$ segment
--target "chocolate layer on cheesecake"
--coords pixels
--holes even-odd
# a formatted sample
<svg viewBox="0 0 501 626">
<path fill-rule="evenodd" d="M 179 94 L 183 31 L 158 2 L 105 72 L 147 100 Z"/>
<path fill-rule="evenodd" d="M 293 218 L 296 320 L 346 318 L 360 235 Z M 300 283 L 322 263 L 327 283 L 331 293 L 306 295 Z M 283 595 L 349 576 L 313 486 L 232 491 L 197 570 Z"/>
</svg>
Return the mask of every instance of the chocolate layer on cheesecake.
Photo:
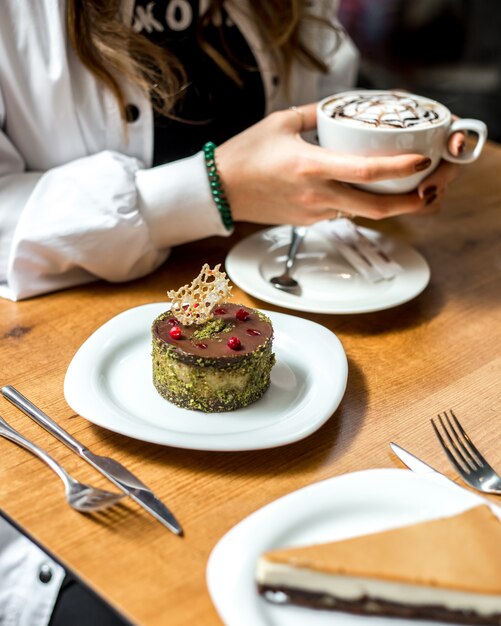
<svg viewBox="0 0 501 626">
<path fill-rule="evenodd" d="M 291 604 L 312 609 L 341 611 L 353 614 L 396 617 L 404 619 L 418 619 L 438 621 L 448 623 L 481 626 L 501 626 L 501 614 L 485 616 L 471 610 L 451 609 L 437 604 L 411 605 L 404 604 L 366 595 L 361 596 L 354 600 L 349 600 L 324 593 L 319 593 L 277 585 L 272 587 L 265 585 L 258 585 L 259 593 L 272 602 L 279 604 Z"/>
</svg>

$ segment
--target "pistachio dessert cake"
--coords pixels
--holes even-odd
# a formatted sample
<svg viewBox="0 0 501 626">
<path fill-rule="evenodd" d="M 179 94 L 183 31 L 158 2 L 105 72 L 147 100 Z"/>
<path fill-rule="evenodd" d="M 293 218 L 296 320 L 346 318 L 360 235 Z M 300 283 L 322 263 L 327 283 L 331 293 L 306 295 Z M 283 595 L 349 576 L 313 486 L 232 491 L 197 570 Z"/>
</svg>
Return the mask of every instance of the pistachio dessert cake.
<svg viewBox="0 0 501 626">
<path fill-rule="evenodd" d="M 296 604 L 300 606 L 361 614 L 433 620 L 458 624 L 501 626 L 501 523 L 487 505 L 480 505 L 455 515 L 421 522 L 402 527 L 324 544 L 280 549 L 267 552 L 259 557 L 256 574 L 258 590 L 266 599 L 279 604 Z"/>
<path fill-rule="evenodd" d="M 250 404 L 260 399 L 270 385 L 270 373 L 276 359 L 272 351 L 273 331 L 270 319 L 257 310 L 237 304 L 227 302 L 231 289 L 225 273 L 220 271 L 218 264 L 213 270 L 205 263 L 198 277 L 178 290 L 166 293 L 171 301 L 171 308 L 157 317 L 152 326 L 153 383 L 159 394 L 164 398 L 180 407 L 207 412 L 232 411 Z"/>
</svg>

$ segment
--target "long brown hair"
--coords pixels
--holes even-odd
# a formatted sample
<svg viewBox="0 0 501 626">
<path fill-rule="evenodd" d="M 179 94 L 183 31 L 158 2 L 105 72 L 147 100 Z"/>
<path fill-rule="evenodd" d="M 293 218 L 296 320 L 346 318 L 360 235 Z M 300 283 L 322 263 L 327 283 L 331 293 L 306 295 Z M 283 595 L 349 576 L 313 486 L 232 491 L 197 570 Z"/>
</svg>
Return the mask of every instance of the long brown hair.
<svg viewBox="0 0 501 626">
<path fill-rule="evenodd" d="M 121 11 L 122 0 L 67 0 L 67 26 L 70 41 L 83 64 L 109 88 L 116 97 L 124 120 L 126 116 L 126 102 L 116 76 L 121 76 L 134 83 L 149 95 L 155 110 L 172 117 L 175 104 L 182 96 L 187 81 L 184 69 L 176 57 L 133 30 L 132 26 L 124 21 Z M 249 3 L 255 21 L 265 43 L 271 51 L 278 53 L 286 77 L 294 59 L 322 72 L 326 71 L 325 63 L 314 55 L 301 39 L 300 24 L 303 18 L 308 17 L 305 8 L 306 0 L 253 0 Z M 235 82 L 240 83 L 237 59 L 225 58 L 204 40 L 203 29 L 221 10 L 225 0 L 212 0 L 207 11 L 199 20 L 197 37 L 201 47 Z"/>
</svg>

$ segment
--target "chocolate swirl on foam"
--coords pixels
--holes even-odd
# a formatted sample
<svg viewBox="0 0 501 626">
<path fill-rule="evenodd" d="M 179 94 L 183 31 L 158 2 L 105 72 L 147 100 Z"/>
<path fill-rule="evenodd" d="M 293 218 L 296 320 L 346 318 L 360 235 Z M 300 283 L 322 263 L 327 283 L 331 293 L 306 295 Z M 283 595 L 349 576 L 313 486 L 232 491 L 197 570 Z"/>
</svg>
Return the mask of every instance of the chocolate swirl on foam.
<svg viewBox="0 0 501 626">
<path fill-rule="evenodd" d="M 435 105 L 430 102 L 419 101 L 410 96 L 403 94 L 390 93 L 386 94 L 353 94 L 333 99 L 325 107 L 326 111 L 332 118 L 347 121 L 385 128 L 407 128 L 422 125 L 432 125 L 440 120 L 440 114 Z"/>
</svg>

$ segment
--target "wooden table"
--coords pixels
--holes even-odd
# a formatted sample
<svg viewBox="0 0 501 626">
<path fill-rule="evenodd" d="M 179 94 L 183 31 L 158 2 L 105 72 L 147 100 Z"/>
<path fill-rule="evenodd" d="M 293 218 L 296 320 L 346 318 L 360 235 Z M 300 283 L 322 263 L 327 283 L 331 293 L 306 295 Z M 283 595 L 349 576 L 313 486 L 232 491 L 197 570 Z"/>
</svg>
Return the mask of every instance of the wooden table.
<svg viewBox="0 0 501 626">
<path fill-rule="evenodd" d="M 335 475 L 368 468 L 402 467 L 389 450 L 388 441 L 395 440 L 452 477 L 452 472 L 434 437 L 428 418 L 453 406 L 493 465 L 501 471 L 501 447 L 499 443 L 501 413 L 501 147 L 491 144 L 477 163 L 465 169 L 460 180 L 451 188 L 441 214 L 417 218 L 406 217 L 379 222 L 375 227 L 416 247 L 431 265 L 431 283 L 415 300 L 387 311 L 356 315 L 300 315 L 324 325 L 339 335 L 349 359 L 349 379 L 345 396 L 338 410 L 322 428 L 303 441 L 275 449 L 237 453 L 200 452 L 159 446 L 130 439 L 96 427 L 71 411 L 62 395 L 64 374 L 76 350 L 93 331 L 116 314 L 134 306 L 164 300 L 166 290 L 190 281 L 198 272 L 202 262 L 223 262 L 230 247 L 257 228 L 242 225 L 231 239 L 216 238 L 177 248 L 163 268 L 143 280 L 121 285 L 96 284 L 19 303 L 0 302 L 1 383 L 14 385 L 95 452 L 113 456 L 139 475 L 173 510 L 185 529 L 185 538 L 177 538 L 131 501 L 103 522 L 76 513 L 67 506 L 56 478 L 26 451 L 0 439 L 0 508 L 137 625 L 221 625 L 206 588 L 205 567 L 212 548 L 229 529 L 254 510 L 298 488 Z M 2 398 L 0 413 L 15 427 L 53 454 L 70 472 L 85 481 L 109 488 L 105 479 Z M 260 308 L 281 309 L 254 299 L 234 287 L 235 300 Z"/>
</svg>

